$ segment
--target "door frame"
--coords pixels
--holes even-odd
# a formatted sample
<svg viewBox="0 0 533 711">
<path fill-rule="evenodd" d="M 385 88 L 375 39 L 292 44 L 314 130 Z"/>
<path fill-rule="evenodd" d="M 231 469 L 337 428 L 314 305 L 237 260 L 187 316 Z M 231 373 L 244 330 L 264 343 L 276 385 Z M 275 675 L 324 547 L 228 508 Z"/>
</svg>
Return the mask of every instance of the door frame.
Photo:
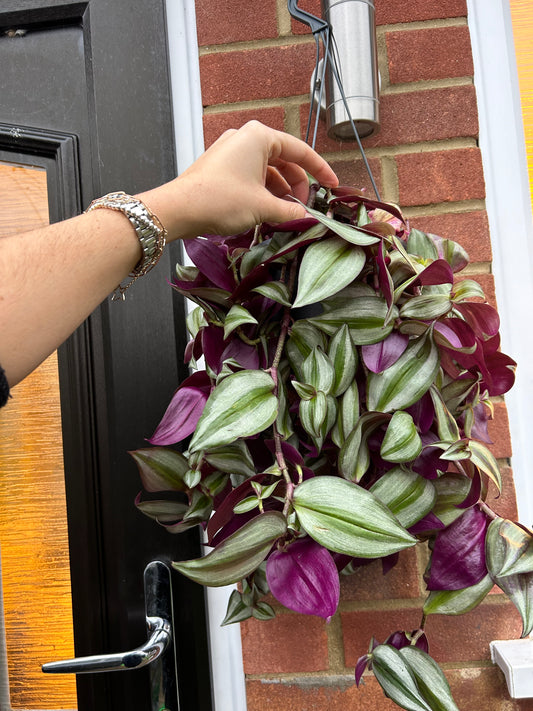
<svg viewBox="0 0 533 711">
<path fill-rule="evenodd" d="M 180 255 L 180 245 L 171 244 L 153 272 L 134 286 L 125 303 L 104 302 L 59 350 L 61 401 L 64 430 L 64 456 L 68 515 L 76 655 L 124 651 L 136 647 L 146 639 L 143 591 L 143 570 L 153 558 L 168 560 L 195 557 L 201 552 L 197 531 L 175 538 L 136 511 L 133 502 L 140 485 L 136 467 L 126 451 L 144 446 L 178 382 L 187 375 L 183 360 L 185 336 L 183 303 L 166 284 Z M 82 31 L 90 138 L 79 145 L 80 199 L 76 211 L 100 195 L 119 189 L 136 194 L 176 176 L 176 159 L 172 145 L 173 129 L 164 0 L 85 0 L 4 0 L 0 14 L 0 34 L 12 28 L 40 32 L 72 26 Z M 178 575 L 173 575 L 179 668 L 188 690 L 179 692 L 183 708 L 208 711 L 212 708 L 204 594 L 196 585 Z M 149 691 L 148 670 L 78 677 L 79 711 L 127 709 L 145 711 Z M 4 107 L 0 120 L 9 125 L 7 149 L 14 151 L 16 140 L 25 134 L 23 116 L 5 120 L 11 107 Z M 59 206 L 55 220 L 71 216 L 67 205 Z M 112 46 L 113 72 L 106 61 Z"/>
<path fill-rule="evenodd" d="M 486 207 L 489 221 L 493 254 L 492 268 L 501 323 L 502 349 L 517 361 L 516 384 L 505 396 L 508 411 L 513 451 L 512 463 L 519 518 L 527 527 L 533 522 L 533 483 L 530 472 L 531 466 L 528 448 L 532 423 L 530 403 L 533 396 L 533 329 L 523 327 L 530 319 L 530 305 L 533 301 L 533 223 L 524 134 L 509 0 L 467 0 L 469 25 L 474 63 L 474 81 L 476 89 L 480 129 L 479 143 L 482 156 L 486 189 Z M 520 258 L 514 259 L 508 255 L 515 255 Z"/>
</svg>

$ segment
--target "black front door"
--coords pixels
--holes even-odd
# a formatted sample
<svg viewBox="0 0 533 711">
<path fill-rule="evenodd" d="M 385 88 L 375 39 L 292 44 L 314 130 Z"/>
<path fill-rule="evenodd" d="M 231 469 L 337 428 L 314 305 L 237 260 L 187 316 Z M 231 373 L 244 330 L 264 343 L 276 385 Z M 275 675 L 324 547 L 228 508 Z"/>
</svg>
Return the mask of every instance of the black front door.
<svg viewBox="0 0 533 711">
<path fill-rule="evenodd" d="M 105 302 L 59 351 L 59 365 L 65 477 L 76 655 L 124 651 L 140 645 L 146 637 L 142 571 L 151 560 L 168 560 L 198 556 L 198 534 L 171 536 L 137 512 L 133 502 L 140 488 L 136 468 L 126 451 L 142 446 L 155 427 L 177 383 L 185 374 L 182 363 L 185 333 L 182 303 L 176 300 L 166 282 L 179 258 L 179 246 L 171 245 L 156 270 L 132 287 L 125 302 Z M 119 189 L 133 194 L 166 181 L 176 174 L 167 56 L 164 0 L 0 0 L 0 161 L 46 168 L 51 221 L 77 214 L 95 197 Z M 203 591 L 184 579 L 173 579 L 179 691 L 182 711 L 208 711 L 212 707 Z M 83 675 L 78 678 L 78 711 L 148 711 L 151 706 L 147 671 Z"/>
</svg>

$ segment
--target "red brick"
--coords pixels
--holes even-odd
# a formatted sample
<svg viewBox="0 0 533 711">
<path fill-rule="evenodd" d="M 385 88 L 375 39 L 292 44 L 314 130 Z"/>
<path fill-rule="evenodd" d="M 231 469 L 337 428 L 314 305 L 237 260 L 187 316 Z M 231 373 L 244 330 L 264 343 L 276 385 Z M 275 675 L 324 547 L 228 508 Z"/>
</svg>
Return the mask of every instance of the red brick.
<svg viewBox="0 0 533 711">
<path fill-rule="evenodd" d="M 469 32 L 467 26 L 458 26 L 389 32 L 386 36 L 389 64 L 389 76 L 392 84 L 426 80 L 473 76 L 473 65 Z"/>
<path fill-rule="evenodd" d="M 489 421 L 488 428 L 489 435 L 494 443 L 488 447 L 496 458 L 509 458 L 512 454 L 512 450 L 507 409 L 504 403 L 494 403 L 494 419 Z"/>
<path fill-rule="evenodd" d="M 518 517 L 516 499 L 512 469 L 507 466 L 501 466 L 500 470 L 502 478 L 502 490 L 500 494 L 492 483 L 489 486 L 489 490 L 486 502 L 500 517 L 508 519 L 512 521 L 517 521 Z"/>
<path fill-rule="evenodd" d="M 492 597 L 490 602 L 485 603 L 468 613 L 458 616 L 430 615 L 427 620 L 426 628 L 432 656 L 439 662 L 467 662 L 490 659 L 489 642 L 495 639 L 510 639 L 519 637 L 522 629 L 519 614 L 511 603 L 500 603 Z M 397 630 L 413 630 L 419 626 L 421 617 L 421 607 L 395 610 L 362 610 L 341 613 L 344 638 L 345 664 L 354 668 L 357 659 L 367 651 L 370 640 L 373 636 L 380 642 L 384 642 L 388 635 Z"/>
<path fill-rule="evenodd" d="M 397 565 L 383 576 L 381 561 L 377 560 L 358 568 L 353 575 L 341 575 L 341 601 L 350 600 L 376 600 L 400 598 L 418 598 L 420 594 L 416 554 L 414 548 L 401 552 Z"/>
<path fill-rule="evenodd" d="M 510 602 L 504 603 L 493 603 L 492 600 L 461 616 L 432 615 L 428 617 L 426 628 L 430 644 L 430 652 L 437 662 L 465 662 L 490 659 L 489 643 L 493 640 L 519 638 L 522 628 L 520 616 L 515 607 Z"/>
<path fill-rule="evenodd" d="M 406 630 L 410 631 L 418 628 L 422 617 L 422 610 L 420 606 L 395 610 L 388 609 L 372 610 L 364 610 L 341 612 L 341 617 L 343 633 L 345 663 L 348 667 L 354 667 L 359 657 L 367 653 L 371 639 L 375 637 L 380 644 L 392 633 L 398 630 Z"/>
<path fill-rule="evenodd" d="M 460 709 L 475 711 L 533 711 L 533 699 L 510 699 L 509 693 L 503 672 L 496 665 L 483 668 L 469 668 L 458 670 L 450 670 L 446 673 L 455 701 Z"/>
<path fill-rule="evenodd" d="M 380 25 L 385 24 L 402 23 L 436 19 L 441 19 L 467 16 L 467 10 L 466 0 L 412 0 L 408 3 L 403 0 L 376 0 L 375 4 L 376 10 L 376 22 Z"/>
<path fill-rule="evenodd" d="M 409 221 L 410 225 L 425 232 L 435 234 L 447 239 L 451 239 L 461 244 L 468 253 L 471 262 L 491 262 L 492 256 L 488 219 L 485 210 L 465 213 L 450 213 L 412 218 Z"/>
<path fill-rule="evenodd" d="M 244 668 L 245 673 L 252 674 L 291 672 L 314 672 L 326 670 L 328 666 L 326 623 L 321 618 L 292 614 L 282 614 L 269 621 L 246 620 L 241 626 Z"/>
<path fill-rule="evenodd" d="M 399 707 L 385 697 L 381 688 L 372 674 L 365 674 L 361 687 L 357 689 L 348 678 L 328 677 L 293 679 L 259 680 L 247 680 L 247 711 L 347 711 L 367 711 L 372 708 L 381 711 L 397 711 Z M 503 673 L 495 666 L 448 669 L 445 673 L 450 684 L 451 690 L 458 707 L 464 711 L 533 711 L 533 699 L 514 700 L 509 698 L 509 694 Z"/>
<path fill-rule="evenodd" d="M 373 675 L 368 675 L 358 690 L 352 677 L 316 677 L 298 679 L 262 680 L 247 681 L 247 711 L 368 711 L 373 708 L 382 711 L 398 711 L 398 706 L 384 696 L 383 692 Z"/>
<path fill-rule="evenodd" d="M 476 148 L 465 148 L 435 152 L 412 153 L 395 156 L 398 172 L 399 194 L 400 205 L 404 206 L 425 205 L 433 203 L 450 202 L 485 198 L 485 188 L 480 150 Z"/>
<path fill-rule="evenodd" d="M 257 120 L 269 126 L 278 130 L 283 130 L 284 126 L 285 109 L 281 107 L 259 108 L 240 111 L 230 111 L 222 113 L 211 114 L 207 114 L 203 116 L 204 138 L 206 148 L 210 145 L 225 131 L 232 128 L 239 128 L 250 120 Z"/>
<path fill-rule="evenodd" d="M 365 189 L 370 196 L 374 196 L 372 185 L 362 159 L 359 158 L 350 160 L 335 160 L 330 163 L 338 177 L 341 185 L 346 185 L 360 189 Z M 382 193 L 382 186 L 380 162 L 378 158 L 370 158 L 369 165 L 380 193 Z"/>
<path fill-rule="evenodd" d="M 362 141 L 364 147 L 388 146 L 428 141 L 443 140 L 456 137 L 478 137 L 477 107 L 474 87 L 470 85 L 458 87 L 380 95 L 380 129 Z M 339 151 L 352 148 L 356 145 L 355 141 L 340 141 L 328 138 L 325 121 L 320 120 L 316 145 L 318 151 L 325 152 Z M 301 109 L 301 131 L 304 138 L 307 125 L 309 106 L 304 104 Z M 311 136 L 314 129 L 314 116 L 313 118 Z"/>
<path fill-rule="evenodd" d="M 276 37 L 277 31 L 276 5 L 274 1 L 262 2 L 260 12 L 255 4 L 245 0 L 225 0 L 224 4 L 216 0 L 197 0 L 195 6 L 197 24 L 198 42 L 200 46 Z"/>
<path fill-rule="evenodd" d="M 278 98 L 309 93 L 310 67 L 314 66 L 314 48 L 312 44 L 298 44 L 238 51 L 218 52 L 200 57 L 200 64 L 203 102 L 204 106 L 259 99 Z"/>
</svg>

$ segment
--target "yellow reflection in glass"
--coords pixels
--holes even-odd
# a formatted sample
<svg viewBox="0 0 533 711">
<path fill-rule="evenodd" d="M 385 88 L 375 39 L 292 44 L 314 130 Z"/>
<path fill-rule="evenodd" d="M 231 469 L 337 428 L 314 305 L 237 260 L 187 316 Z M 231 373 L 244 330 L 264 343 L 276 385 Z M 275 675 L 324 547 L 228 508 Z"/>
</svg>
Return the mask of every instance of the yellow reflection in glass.
<svg viewBox="0 0 533 711">
<path fill-rule="evenodd" d="M 0 535 L 1 569 L 11 705 L 13 709 L 75 709 L 77 705 L 74 675 L 47 676 L 41 672 L 41 663 L 74 656 L 68 545 L 57 358 L 55 353 L 24 381 L 12 389 L 12 399 L 0 412 Z M 0 237 L 49 224 L 46 170 L 10 164 L 0 163 Z M 38 283 L 34 294 L 38 299 Z"/>
<path fill-rule="evenodd" d="M 533 44 L 532 40 L 533 32 L 533 6 L 530 0 L 511 0 L 510 3 L 517 65 L 526 145 L 530 190 L 533 199 Z"/>
</svg>

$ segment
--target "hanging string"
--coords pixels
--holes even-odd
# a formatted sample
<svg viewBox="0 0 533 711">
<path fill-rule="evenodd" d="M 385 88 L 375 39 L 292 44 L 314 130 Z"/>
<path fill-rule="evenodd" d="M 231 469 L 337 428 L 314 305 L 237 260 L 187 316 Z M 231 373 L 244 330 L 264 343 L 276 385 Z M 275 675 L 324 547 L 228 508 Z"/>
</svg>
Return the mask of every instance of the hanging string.
<svg viewBox="0 0 533 711">
<path fill-rule="evenodd" d="M 298 8 L 297 0 L 288 0 L 288 8 L 291 15 L 296 19 L 310 26 L 315 39 L 316 53 L 313 85 L 311 91 L 311 99 L 306 131 L 305 140 L 308 144 L 313 114 L 315 111 L 315 122 L 311 146 L 315 148 L 317 136 L 319 119 L 325 82 L 326 72 L 329 66 L 338 89 L 364 164 L 377 200 L 382 201 L 354 120 L 351 114 L 343 86 L 340 69 L 334 49 L 335 41 L 331 25 L 324 20 Z M 323 58 L 321 64 L 320 57 L 321 42 L 323 47 Z"/>
</svg>

